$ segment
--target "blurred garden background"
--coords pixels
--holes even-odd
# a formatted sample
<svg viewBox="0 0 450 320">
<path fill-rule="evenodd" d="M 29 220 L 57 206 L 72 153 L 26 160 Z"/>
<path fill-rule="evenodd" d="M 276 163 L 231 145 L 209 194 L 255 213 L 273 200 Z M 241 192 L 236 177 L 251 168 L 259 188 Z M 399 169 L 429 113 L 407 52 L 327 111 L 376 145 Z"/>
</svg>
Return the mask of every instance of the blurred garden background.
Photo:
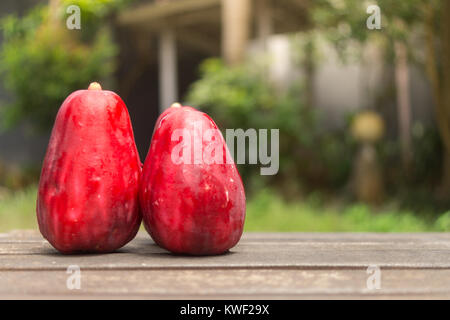
<svg viewBox="0 0 450 320">
<path fill-rule="evenodd" d="M 101 81 L 103 88 L 115 91 L 122 97 L 129 109 L 142 162 L 146 154 L 157 115 L 175 101 L 197 107 L 211 115 L 221 128 L 255 128 L 280 129 L 280 170 L 276 176 L 260 176 L 260 165 L 243 165 L 239 167 L 248 194 L 246 231 L 365 231 L 388 232 L 450 231 L 450 1 L 442 0 L 375 1 L 341 0 L 2 0 L 0 6 L 0 231 L 36 228 L 35 205 L 40 168 L 56 112 L 63 101 L 73 91 L 85 88 L 93 81 Z M 377 11 L 370 5 L 377 5 L 380 10 L 380 28 L 375 28 Z M 80 28 L 76 27 L 76 7 L 80 9 Z"/>
</svg>

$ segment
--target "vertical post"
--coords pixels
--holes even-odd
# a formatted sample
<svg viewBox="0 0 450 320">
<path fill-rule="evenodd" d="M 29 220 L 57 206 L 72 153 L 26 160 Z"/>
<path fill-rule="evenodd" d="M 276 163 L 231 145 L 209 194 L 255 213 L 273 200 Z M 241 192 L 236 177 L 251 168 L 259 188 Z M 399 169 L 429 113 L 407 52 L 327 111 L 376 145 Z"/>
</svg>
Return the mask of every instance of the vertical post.
<svg viewBox="0 0 450 320">
<path fill-rule="evenodd" d="M 160 33 L 159 42 L 159 80 L 160 112 L 161 112 L 170 107 L 170 105 L 178 100 L 178 87 L 177 82 L 178 78 L 177 69 L 177 53 L 175 32 L 170 29 L 165 29 Z"/>
<path fill-rule="evenodd" d="M 222 0 L 222 49 L 225 60 L 228 64 L 232 65 L 240 63 L 244 59 L 246 48 L 250 34 L 251 12 L 251 0 Z"/>
<path fill-rule="evenodd" d="M 271 14 L 271 0 L 259 0 L 256 7 L 257 13 L 256 11 L 257 27 L 257 36 L 260 43 L 263 49 L 267 49 L 267 41 L 269 37 L 273 34 L 273 20 Z"/>
<path fill-rule="evenodd" d="M 50 18 L 49 20 L 52 27 L 53 27 L 57 26 L 58 22 L 58 10 L 62 9 L 61 8 L 61 1 L 59 0 L 49 0 L 49 14 Z"/>
</svg>

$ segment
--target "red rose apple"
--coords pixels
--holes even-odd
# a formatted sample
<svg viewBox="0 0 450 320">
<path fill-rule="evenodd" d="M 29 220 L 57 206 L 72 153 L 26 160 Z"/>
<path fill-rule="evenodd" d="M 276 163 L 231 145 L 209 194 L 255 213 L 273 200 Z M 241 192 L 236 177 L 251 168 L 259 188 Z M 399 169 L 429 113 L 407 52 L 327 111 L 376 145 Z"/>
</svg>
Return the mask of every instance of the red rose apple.
<svg viewBox="0 0 450 320">
<path fill-rule="evenodd" d="M 64 101 L 57 115 L 44 161 L 39 184 L 37 204 L 37 216 L 40 230 L 44 237 L 58 250 L 63 253 L 88 252 L 109 252 L 120 248 L 134 238 L 140 225 L 141 219 L 138 203 L 138 192 L 141 167 L 128 112 L 124 103 L 118 95 L 110 91 L 103 91 L 98 83 L 92 83 L 88 90 L 75 91 Z"/>
<path fill-rule="evenodd" d="M 190 107 L 183 107 L 175 103 L 159 117 L 154 131 L 150 148 L 144 166 L 140 190 L 140 201 L 145 227 L 157 244 L 174 253 L 197 255 L 210 255 L 223 253 L 237 244 L 242 234 L 245 216 L 245 195 L 242 181 L 224 140 L 214 121 L 207 115 Z"/>
</svg>

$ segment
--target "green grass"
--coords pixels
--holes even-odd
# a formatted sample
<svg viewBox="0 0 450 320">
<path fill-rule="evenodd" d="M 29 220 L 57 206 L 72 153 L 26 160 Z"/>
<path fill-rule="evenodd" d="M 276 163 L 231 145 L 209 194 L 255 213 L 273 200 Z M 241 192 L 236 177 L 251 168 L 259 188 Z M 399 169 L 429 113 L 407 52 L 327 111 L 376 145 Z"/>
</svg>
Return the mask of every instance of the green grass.
<svg viewBox="0 0 450 320">
<path fill-rule="evenodd" d="M 372 210 L 369 206 L 363 204 L 337 205 L 323 205 L 315 196 L 302 201 L 288 203 L 272 192 L 266 190 L 261 192 L 247 203 L 247 214 L 245 231 L 271 231 L 292 232 L 296 231 L 311 232 L 416 232 L 439 231 L 450 231 L 450 212 L 443 214 L 438 218 L 423 217 L 408 211 L 404 211 L 387 206 Z"/>
<path fill-rule="evenodd" d="M 3 232 L 15 229 L 36 229 L 37 227 L 36 213 L 35 213 L 37 189 L 36 186 L 30 186 L 23 190 L 8 194 L 2 195 L 0 197 L 0 232 Z"/>
<path fill-rule="evenodd" d="M 450 211 L 434 218 L 429 216 L 420 216 L 409 211 L 403 211 L 392 205 L 386 205 L 377 209 L 372 209 L 364 204 L 325 204 L 313 195 L 305 200 L 294 202 L 286 202 L 279 196 L 268 190 L 264 190 L 247 202 L 247 214 L 245 231 L 274 231 L 287 232 L 291 231 L 318 232 L 412 232 L 439 231 L 450 231 Z M 32 186 L 21 191 L 5 195 L 0 198 L 0 233 L 15 229 L 36 229 L 37 225 L 35 216 L 36 186 Z"/>
</svg>

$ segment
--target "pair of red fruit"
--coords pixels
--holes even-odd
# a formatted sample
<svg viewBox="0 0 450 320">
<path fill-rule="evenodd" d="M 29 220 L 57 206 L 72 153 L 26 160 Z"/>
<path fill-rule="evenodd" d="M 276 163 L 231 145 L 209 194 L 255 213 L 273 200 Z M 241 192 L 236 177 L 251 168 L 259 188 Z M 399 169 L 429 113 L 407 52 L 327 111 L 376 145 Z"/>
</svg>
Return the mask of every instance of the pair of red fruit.
<svg viewBox="0 0 450 320">
<path fill-rule="evenodd" d="M 122 247 L 134 238 L 143 220 L 146 229 L 157 244 L 172 252 L 181 254 L 204 255 L 221 254 L 236 245 L 242 234 L 245 215 L 245 194 L 240 176 L 234 163 L 179 163 L 173 161 L 172 150 L 181 142 L 172 138 L 175 130 L 194 132 L 199 123 L 206 129 L 217 130 L 217 126 L 209 116 L 190 107 L 185 107 L 175 104 L 161 115 L 157 121 L 148 154 L 143 169 L 136 147 L 131 123 L 127 109 L 121 98 L 114 92 L 103 90 L 98 83 L 92 83 L 87 90 L 80 90 L 73 93 L 64 101 L 57 115 L 44 161 L 40 179 L 37 203 L 37 216 L 40 232 L 61 253 L 111 252 Z M 221 134 L 215 143 L 222 143 L 224 158 L 230 154 Z M 211 142 L 202 141 L 202 146 L 207 148 Z"/>
</svg>

